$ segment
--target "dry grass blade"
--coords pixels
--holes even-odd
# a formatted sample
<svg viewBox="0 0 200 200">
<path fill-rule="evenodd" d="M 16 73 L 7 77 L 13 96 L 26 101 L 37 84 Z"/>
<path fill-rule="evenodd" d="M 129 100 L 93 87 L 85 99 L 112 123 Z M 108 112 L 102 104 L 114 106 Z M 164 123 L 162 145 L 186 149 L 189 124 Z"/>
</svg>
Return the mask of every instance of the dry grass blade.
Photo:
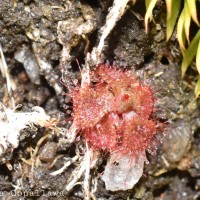
<svg viewBox="0 0 200 200">
<path fill-rule="evenodd" d="M 145 20 L 145 29 L 147 33 L 148 31 L 148 21 L 151 20 L 152 20 L 152 12 L 157 2 L 157 0 L 147 0 L 145 1 L 146 7 L 147 11 L 146 9 Z"/>
<path fill-rule="evenodd" d="M 172 34 L 177 20 L 180 10 L 181 0 L 172 0 L 171 3 L 171 4 L 170 6 L 168 2 L 167 4 L 167 0 L 166 2 L 168 7 L 167 6 L 167 25 L 166 40 L 168 41 Z M 168 11 L 170 9 L 171 7 L 171 11 Z"/>
<path fill-rule="evenodd" d="M 195 56 L 196 55 L 199 42 L 200 38 L 200 29 L 196 34 L 192 41 L 191 42 L 186 52 L 182 62 L 182 68 L 181 66 L 182 72 L 182 77 L 184 76 L 187 69 L 190 64 Z"/>
<path fill-rule="evenodd" d="M 16 86 L 9 73 L 8 67 L 6 63 L 5 59 L 1 45 L 0 43 L 0 70 L 2 74 L 2 76 L 6 78 L 6 83 L 8 95 L 9 95 L 11 104 L 13 108 L 16 106 L 15 103 L 14 98 L 13 98 L 11 93 L 16 89 Z"/>
<path fill-rule="evenodd" d="M 197 15 L 196 0 L 186 0 L 191 14 L 192 18 L 197 25 L 200 26 Z"/>
</svg>

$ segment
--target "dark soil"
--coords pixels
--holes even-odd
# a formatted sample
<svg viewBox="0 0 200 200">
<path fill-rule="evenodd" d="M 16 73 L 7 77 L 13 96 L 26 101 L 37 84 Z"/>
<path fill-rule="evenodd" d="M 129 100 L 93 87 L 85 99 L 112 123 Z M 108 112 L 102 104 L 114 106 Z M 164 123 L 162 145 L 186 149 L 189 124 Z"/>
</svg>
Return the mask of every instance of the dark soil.
<svg viewBox="0 0 200 200">
<path fill-rule="evenodd" d="M 115 192 L 106 191 L 104 183 L 101 178 L 108 156 L 103 152 L 97 165 L 91 172 L 90 181 L 97 180 L 97 188 L 93 195 L 99 200 L 152 199 L 174 200 L 188 200 L 200 198 L 200 137 L 199 102 L 193 95 L 195 72 L 191 69 L 184 79 L 181 79 L 181 72 L 180 65 L 182 57 L 174 34 L 167 44 L 165 40 L 165 5 L 161 0 L 154 10 L 154 18 L 155 24 L 149 23 L 149 34 L 144 33 L 144 21 L 140 17 L 145 15 L 145 6 L 140 1 L 135 5 L 129 7 L 124 15 L 106 40 L 106 46 L 103 53 L 105 61 L 114 62 L 119 66 L 129 70 L 135 70 L 139 77 L 153 88 L 155 103 L 155 117 L 164 127 L 164 138 L 162 133 L 157 135 L 158 148 L 155 154 L 147 153 L 149 164 L 145 164 L 144 175 L 132 190 Z M 17 86 L 13 94 L 16 104 L 23 104 L 19 111 L 30 111 L 33 106 L 42 106 L 47 114 L 60 120 L 58 125 L 65 133 L 70 125 L 65 119 L 70 115 L 65 107 L 71 104 L 66 104 L 67 98 L 62 94 L 68 90 L 60 81 L 62 69 L 67 69 L 66 83 L 80 78 L 80 73 L 76 58 L 80 64 L 84 64 L 85 54 L 98 44 L 99 30 L 105 21 L 108 9 L 112 4 L 112 0 L 87 0 L 83 1 L 41 0 L 0 0 L 0 42 L 12 78 Z M 30 156 L 30 146 L 34 149 L 38 145 L 38 141 L 46 134 L 45 128 L 37 127 L 34 131 L 28 127 L 21 132 L 20 145 L 11 153 L 1 158 L 0 173 L 0 199 L 84 199 L 82 186 L 78 183 L 69 193 L 65 189 L 71 175 L 76 168 L 79 162 L 75 162 L 58 175 L 52 177 L 50 173 L 60 169 L 66 162 L 66 158 L 71 159 L 76 155 L 75 148 L 84 149 L 82 138 L 74 144 L 61 143 L 64 138 L 62 134 L 51 134 L 39 147 L 37 157 L 39 163 L 33 167 L 23 162 L 21 158 L 28 160 Z M 0 101 L 9 107 L 9 99 L 4 89 L 6 85 L 6 79 L 0 75 Z M 86 25 L 91 22 L 91 28 L 84 32 L 84 37 L 77 34 L 75 28 L 82 25 Z M 67 54 L 64 63 L 62 55 L 63 44 L 67 44 L 70 51 L 70 58 Z M 18 52 L 25 52 L 25 58 L 30 58 L 28 62 L 17 58 Z M 66 21 L 67 25 L 58 34 L 58 23 Z M 8 163 L 12 164 L 12 170 L 7 169 Z M 41 61 L 45 62 L 45 67 L 41 68 Z M 53 166 L 54 158 L 58 158 Z M 27 69 L 31 64 L 32 68 Z"/>
</svg>

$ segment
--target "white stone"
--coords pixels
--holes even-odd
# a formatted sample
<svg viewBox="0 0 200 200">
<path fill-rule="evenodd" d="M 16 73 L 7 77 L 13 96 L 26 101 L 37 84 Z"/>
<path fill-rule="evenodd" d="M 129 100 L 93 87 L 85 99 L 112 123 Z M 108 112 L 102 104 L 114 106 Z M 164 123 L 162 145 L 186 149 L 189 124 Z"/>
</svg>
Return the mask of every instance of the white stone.
<svg viewBox="0 0 200 200">
<path fill-rule="evenodd" d="M 137 160 L 133 158 L 128 155 L 123 156 L 118 153 L 113 153 L 110 158 L 110 159 L 107 164 L 103 175 L 102 178 L 105 183 L 106 187 L 106 189 L 112 191 L 125 190 L 132 189 L 134 185 L 138 182 L 141 177 L 143 173 L 144 161 L 145 161 L 144 152 L 139 155 Z"/>
</svg>

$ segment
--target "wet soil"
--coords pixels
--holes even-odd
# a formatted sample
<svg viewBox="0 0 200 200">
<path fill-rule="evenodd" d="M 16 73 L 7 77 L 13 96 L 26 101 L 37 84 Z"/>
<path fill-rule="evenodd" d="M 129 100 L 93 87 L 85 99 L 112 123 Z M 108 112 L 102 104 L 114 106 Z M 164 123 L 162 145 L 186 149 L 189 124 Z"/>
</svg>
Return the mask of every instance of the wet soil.
<svg viewBox="0 0 200 200">
<path fill-rule="evenodd" d="M 125 14 L 108 37 L 103 53 L 105 61 L 114 62 L 120 67 L 130 70 L 135 70 L 141 80 L 152 87 L 155 101 L 155 118 L 165 127 L 157 137 L 157 153 L 147 153 L 149 164 L 145 164 L 144 175 L 132 190 L 115 192 L 106 191 L 104 183 L 101 178 L 108 156 L 105 152 L 101 155 L 99 161 L 91 171 L 90 181 L 97 181 L 97 186 L 93 194 L 97 200 L 107 199 L 111 200 L 140 199 L 187 200 L 200 198 L 200 137 L 199 100 L 194 97 L 193 91 L 195 79 L 195 72 L 191 69 L 184 79 L 181 78 L 180 64 L 182 59 L 174 33 L 169 43 L 165 42 L 165 5 L 161 0 L 154 10 L 154 23 L 150 23 L 149 34 L 145 34 L 143 17 L 145 12 L 145 6 L 140 2 L 133 6 L 129 5 Z M 105 21 L 108 9 L 112 4 L 112 0 L 80 1 L 76 0 L 70 1 L 54 0 L 50 1 L 16 0 L 0 0 L 0 41 L 10 74 L 16 85 L 13 95 L 16 104 L 23 104 L 19 111 L 30 111 L 33 106 L 42 106 L 47 114 L 59 120 L 58 125 L 65 133 L 70 125 L 65 119 L 70 116 L 66 96 L 62 94 L 68 90 L 60 81 L 61 73 L 66 62 L 68 73 L 66 82 L 80 78 L 80 73 L 76 58 L 80 64 L 84 64 L 85 54 L 98 44 L 99 30 Z M 20 133 L 20 145 L 13 151 L 1 158 L 0 173 L 0 199 L 84 199 L 84 194 L 81 184 L 77 184 L 74 188 L 67 192 L 65 188 L 73 172 L 78 167 L 79 161 L 74 162 L 60 174 L 53 176 L 49 174 L 60 169 L 66 163 L 66 159 L 72 160 L 76 154 L 76 149 L 84 149 L 84 144 L 81 137 L 74 145 L 63 141 L 65 137 L 61 134 L 51 134 L 38 146 L 38 142 L 47 133 L 45 128 L 37 127 L 33 130 L 28 127 Z M 0 101 L 9 107 L 9 98 L 5 91 L 6 79 L 0 74 Z M 34 149 L 38 147 L 37 157 L 34 161 L 34 167 L 29 163 L 23 162 L 22 158 L 29 160 L 31 156 L 31 148 Z M 71 53 L 67 55 L 63 61 L 63 46 Z M 77 34 L 77 27 L 84 27 L 81 35 Z M 12 170 L 7 167 L 12 164 Z M 80 178 L 80 182 L 84 179 Z"/>
</svg>

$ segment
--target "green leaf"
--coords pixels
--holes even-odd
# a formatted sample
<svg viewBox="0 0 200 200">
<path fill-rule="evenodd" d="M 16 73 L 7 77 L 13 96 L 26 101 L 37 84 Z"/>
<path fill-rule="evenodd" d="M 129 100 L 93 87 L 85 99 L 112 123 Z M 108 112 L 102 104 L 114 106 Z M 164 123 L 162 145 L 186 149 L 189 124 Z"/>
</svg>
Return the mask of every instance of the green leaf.
<svg viewBox="0 0 200 200">
<path fill-rule="evenodd" d="M 190 44 L 186 52 L 182 62 L 182 68 L 181 66 L 182 72 L 182 77 L 184 76 L 187 69 L 190 64 L 195 56 L 197 52 L 198 44 L 199 46 L 200 32 L 200 28 L 199 31 L 198 31 L 193 39 Z"/>
<path fill-rule="evenodd" d="M 183 55 L 184 55 L 186 50 L 185 45 L 185 39 L 184 24 L 184 15 L 185 17 L 184 13 L 184 9 L 181 13 L 181 14 L 178 20 L 177 29 L 177 39 L 179 43 L 179 45 Z"/>
<path fill-rule="evenodd" d="M 200 75 L 199 77 L 195 87 L 195 97 L 197 98 L 200 94 Z"/>
<path fill-rule="evenodd" d="M 181 0 L 172 0 L 171 9 L 171 15 L 169 16 L 167 16 L 167 24 L 166 39 L 168 41 L 172 34 L 175 26 L 175 24 L 177 20 L 180 10 Z"/>
<path fill-rule="evenodd" d="M 148 31 L 148 24 L 149 18 L 151 21 L 152 17 L 152 12 L 157 2 L 157 0 L 146 0 L 145 3 L 146 1 L 147 12 L 146 10 L 145 19 L 145 29 L 147 33 Z"/>
<path fill-rule="evenodd" d="M 146 10 L 147 10 L 151 1 L 152 0 L 145 0 L 145 2 Z"/>
<path fill-rule="evenodd" d="M 198 19 L 197 15 L 196 0 L 186 0 L 191 14 L 192 18 L 197 25 L 199 26 L 200 25 Z"/>
<path fill-rule="evenodd" d="M 199 73 L 200 75 L 200 41 L 199 39 L 198 49 L 197 47 L 196 61 L 196 66 Z"/>
</svg>

